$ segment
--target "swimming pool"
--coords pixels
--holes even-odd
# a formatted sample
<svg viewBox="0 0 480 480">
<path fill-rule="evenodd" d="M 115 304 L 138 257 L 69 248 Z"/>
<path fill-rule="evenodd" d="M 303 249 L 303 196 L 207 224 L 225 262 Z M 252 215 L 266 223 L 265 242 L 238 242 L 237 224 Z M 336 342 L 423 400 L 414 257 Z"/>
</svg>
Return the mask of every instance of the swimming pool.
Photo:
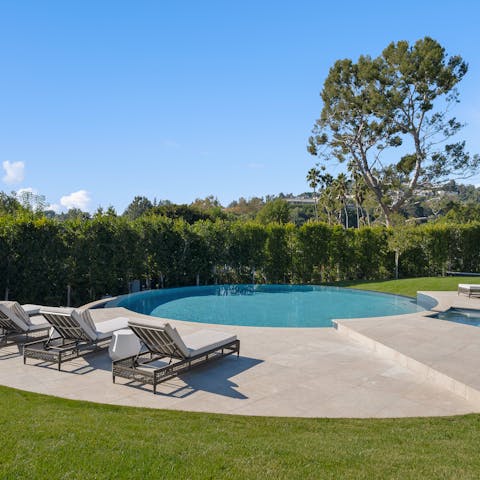
<svg viewBox="0 0 480 480">
<path fill-rule="evenodd" d="M 468 309 L 452 308 L 448 310 L 435 315 L 435 317 L 444 320 L 451 321 L 468 325 L 479 327 L 480 325 L 480 310 Z"/>
<path fill-rule="evenodd" d="M 388 294 L 334 287 L 291 285 L 217 285 L 215 286 L 188 287 L 146 291 L 119 297 L 107 303 L 105 307 L 123 307 L 139 313 L 165 318 L 203 323 L 250 326 L 285 327 L 332 327 L 331 319 L 383 316 L 412 313 L 425 310 L 411 298 Z"/>
</svg>

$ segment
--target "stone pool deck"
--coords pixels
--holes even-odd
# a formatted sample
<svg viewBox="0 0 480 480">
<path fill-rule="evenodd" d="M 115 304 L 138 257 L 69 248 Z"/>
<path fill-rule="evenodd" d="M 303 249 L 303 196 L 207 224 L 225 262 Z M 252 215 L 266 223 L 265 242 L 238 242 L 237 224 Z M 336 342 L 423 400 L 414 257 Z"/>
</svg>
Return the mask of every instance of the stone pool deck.
<svg viewBox="0 0 480 480">
<path fill-rule="evenodd" d="M 448 390 L 475 404 L 480 412 L 480 328 L 421 315 L 406 315 L 399 321 L 391 321 L 391 317 L 382 317 L 361 319 L 339 320 L 335 322 L 339 333 L 366 346 L 372 351 L 383 358 L 391 360 L 431 382 Z M 453 292 L 419 292 L 417 296 L 419 304 L 425 303 L 433 313 L 443 311 L 451 307 L 464 308 L 480 308 L 480 299 L 472 297 L 460 296 Z"/>
<path fill-rule="evenodd" d="M 455 389 L 417 368 L 416 361 L 455 380 L 476 388 L 479 377 L 477 373 L 480 357 L 480 329 L 426 317 L 423 313 L 372 319 L 343 320 L 338 322 L 340 328 L 274 328 L 223 326 L 171 321 L 182 334 L 202 328 L 235 332 L 241 341 L 241 358 L 229 357 L 159 385 L 157 396 L 153 395 L 150 386 L 128 385 L 121 379 L 114 385 L 111 379 L 111 362 L 106 352 L 90 355 L 64 364 L 60 373 L 55 366 L 31 361 L 25 366 L 18 347 L 11 344 L 0 349 L 0 384 L 16 388 L 73 399 L 123 405 L 233 414 L 310 417 L 393 417 L 450 415 L 480 411 L 480 403 L 476 397 Z M 452 305 L 480 309 L 480 299 L 460 297 L 450 292 L 426 292 L 426 298 L 433 299 L 428 307 L 445 309 Z M 94 310 L 94 315 L 103 318 L 118 316 L 140 316 L 122 308 Z M 396 349 L 397 355 L 385 355 L 386 349 Z M 404 362 L 402 355 L 413 360 Z"/>
</svg>

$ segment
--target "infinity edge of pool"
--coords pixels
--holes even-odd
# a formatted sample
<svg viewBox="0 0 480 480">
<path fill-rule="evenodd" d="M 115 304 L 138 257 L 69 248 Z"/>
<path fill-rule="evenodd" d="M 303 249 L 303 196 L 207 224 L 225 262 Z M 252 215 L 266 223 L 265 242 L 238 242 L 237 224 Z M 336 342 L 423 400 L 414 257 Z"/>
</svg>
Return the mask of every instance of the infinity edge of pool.
<svg viewBox="0 0 480 480">
<path fill-rule="evenodd" d="M 123 307 L 138 313 L 167 319 L 205 324 L 258 327 L 289 328 L 318 328 L 333 327 L 332 319 L 348 319 L 393 316 L 424 312 L 426 309 L 418 305 L 414 298 L 380 292 L 340 287 L 309 285 L 266 284 L 226 284 L 220 285 L 179 287 L 156 290 L 149 290 L 121 296 L 106 302 L 104 308 Z"/>
</svg>

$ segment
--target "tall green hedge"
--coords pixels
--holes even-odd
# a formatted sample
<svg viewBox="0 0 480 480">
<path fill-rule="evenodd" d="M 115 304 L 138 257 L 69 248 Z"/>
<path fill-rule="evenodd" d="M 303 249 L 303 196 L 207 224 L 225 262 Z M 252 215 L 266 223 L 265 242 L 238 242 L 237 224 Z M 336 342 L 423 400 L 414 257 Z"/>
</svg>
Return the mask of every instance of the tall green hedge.
<svg viewBox="0 0 480 480">
<path fill-rule="evenodd" d="M 7 289 L 9 298 L 32 303 L 67 304 L 67 284 L 71 287 L 71 304 L 80 305 L 107 294 L 114 295 L 127 293 L 130 280 L 139 279 L 149 288 L 157 288 L 199 284 L 264 282 L 273 283 L 316 283 L 340 280 L 393 278 L 394 272 L 394 255 L 391 240 L 395 230 L 379 227 L 352 229 L 312 222 L 300 226 L 276 224 L 262 225 L 256 223 L 201 220 L 193 224 L 164 217 L 144 217 L 134 221 L 111 215 L 99 215 L 90 220 L 77 220 L 60 223 L 54 220 L 0 217 L 0 297 L 4 297 Z M 403 228 L 399 250 L 399 271 L 401 276 L 443 275 L 447 270 L 480 272 L 480 222 L 465 225 L 429 224 L 423 226 Z"/>
</svg>

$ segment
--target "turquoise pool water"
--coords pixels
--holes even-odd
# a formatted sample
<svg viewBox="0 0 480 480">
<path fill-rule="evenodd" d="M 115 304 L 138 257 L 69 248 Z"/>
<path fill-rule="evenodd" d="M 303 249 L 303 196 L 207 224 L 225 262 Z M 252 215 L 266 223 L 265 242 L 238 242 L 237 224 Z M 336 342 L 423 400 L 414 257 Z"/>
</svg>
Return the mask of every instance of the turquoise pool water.
<svg viewBox="0 0 480 480">
<path fill-rule="evenodd" d="M 218 285 L 216 286 L 190 287 L 146 291 L 120 297 L 107 303 L 106 307 L 122 306 L 136 312 L 159 317 L 203 323 L 251 326 L 286 327 L 332 327 L 332 319 L 382 316 L 403 314 L 424 311 L 412 299 L 401 296 L 334 287 L 286 285 Z"/>
<path fill-rule="evenodd" d="M 452 308 L 444 312 L 435 315 L 435 317 L 443 320 L 452 321 L 458 323 L 479 327 L 480 325 L 480 310 L 466 309 Z"/>
</svg>

